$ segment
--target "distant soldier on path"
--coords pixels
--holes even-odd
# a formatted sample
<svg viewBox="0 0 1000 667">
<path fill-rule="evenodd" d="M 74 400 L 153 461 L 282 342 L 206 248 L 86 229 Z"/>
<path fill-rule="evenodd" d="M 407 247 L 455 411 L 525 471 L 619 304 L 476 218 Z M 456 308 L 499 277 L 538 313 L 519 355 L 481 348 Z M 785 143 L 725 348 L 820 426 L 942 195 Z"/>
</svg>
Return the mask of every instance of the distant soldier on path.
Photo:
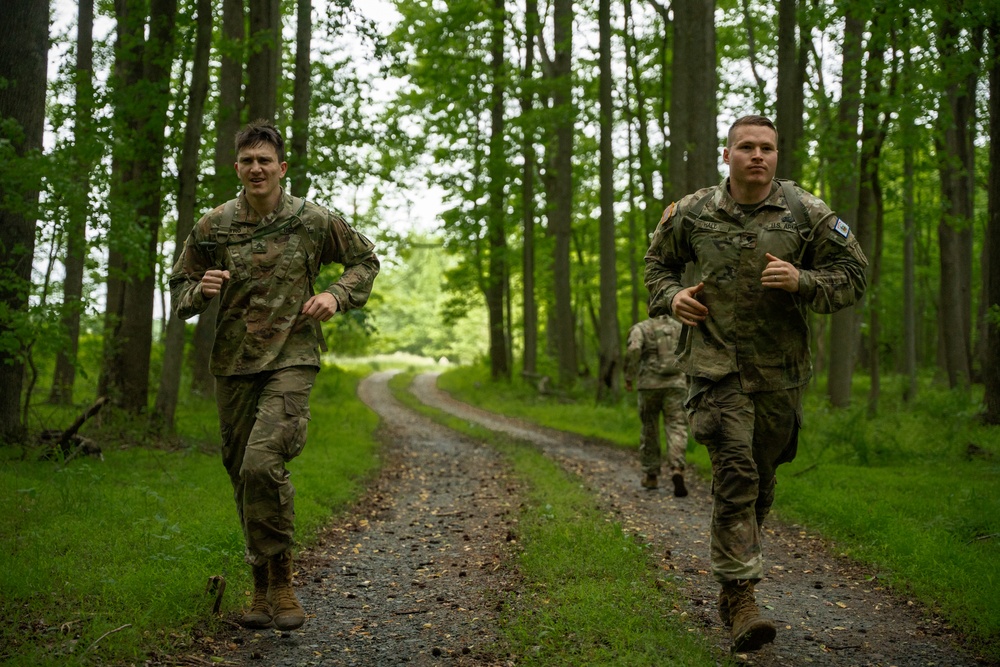
<svg viewBox="0 0 1000 667">
<path fill-rule="evenodd" d="M 637 390 L 638 409 L 642 425 L 639 449 L 641 466 L 644 474 L 641 483 L 643 487 L 652 490 L 658 488 L 658 479 L 661 469 L 661 450 L 658 425 L 663 421 L 668 463 L 675 496 L 684 497 L 688 495 L 684 480 L 687 440 L 687 418 L 683 405 L 687 392 L 687 383 L 677 361 L 676 350 L 682 328 L 681 324 L 669 315 L 645 319 L 633 326 L 628 333 L 624 370 L 627 391 Z"/>
<path fill-rule="evenodd" d="M 245 558 L 252 568 L 254 593 L 250 610 L 241 618 L 245 627 L 290 630 L 302 626 L 306 615 L 294 592 L 291 549 L 294 530 L 294 490 L 285 464 L 303 452 L 310 415 L 309 398 L 320 363 L 319 348 L 325 345 L 319 323 L 366 303 L 380 266 L 372 243 L 330 210 L 286 193 L 280 183 L 287 170 L 283 138 L 271 123 L 255 120 L 236 134 L 236 170 L 244 189 L 237 197 L 203 216 L 188 238 L 170 277 L 172 308 L 184 319 L 203 312 L 216 295 L 221 299 L 210 369 L 216 377 L 223 461 L 230 477 L 245 542 Z M 317 294 L 313 286 L 323 264 L 343 264 L 342 276 Z"/>
<path fill-rule="evenodd" d="M 802 415 L 802 393 L 812 374 L 807 309 L 828 314 L 855 303 L 865 291 L 867 261 L 847 223 L 837 217 L 824 202 L 790 182 L 774 180 L 777 157 L 777 129 L 764 116 L 745 116 L 733 123 L 722 155 L 730 174 L 722 183 L 686 196 L 666 209 L 654 234 L 645 261 L 650 316 L 671 314 L 685 324 L 680 362 L 691 383 L 686 405 L 694 439 L 707 447 L 712 462 L 714 503 L 711 533 L 711 563 L 713 575 L 720 584 L 719 611 L 721 620 L 730 627 L 734 650 L 756 650 L 776 637 L 775 623 L 760 616 L 753 588 L 765 574 L 759 529 L 773 503 L 776 467 L 795 458 Z M 694 262 L 703 282 L 686 288 L 680 280 L 688 262 Z"/>
</svg>

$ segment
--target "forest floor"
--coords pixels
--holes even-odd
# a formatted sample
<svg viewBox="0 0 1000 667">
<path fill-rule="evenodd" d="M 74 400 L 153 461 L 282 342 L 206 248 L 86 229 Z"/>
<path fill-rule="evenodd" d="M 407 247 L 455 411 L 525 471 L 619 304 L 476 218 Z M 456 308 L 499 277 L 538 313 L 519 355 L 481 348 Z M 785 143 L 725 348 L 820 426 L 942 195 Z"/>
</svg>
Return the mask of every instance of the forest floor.
<svg viewBox="0 0 1000 667">
<path fill-rule="evenodd" d="M 203 640 L 201 657 L 191 655 L 176 664 L 226 664 L 275 666 L 518 665 L 520 656 L 506 654 L 498 626 L 503 596 L 518 594 L 516 555 L 517 519 L 523 491 L 498 452 L 402 406 L 387 387 L 392 373 L 376 373 L 362 382 L 358 394 L 382 419 L 380 434 L 387 457 L 381 474 L 358 505 L 326 529 L 317 545 L 301 553 L 296 564 L 298 593 L 309 617 L 298 631 L 243 630 L 230 618 L 229 630 Z M 836 545 L 802 528 L 769 519 L 763 532 L 768 574 L 757 587 L 757 602 L 778 627 L 777 641 L 756 652 L 732 656 L 736 663 L 763 667 L 808 665 L 926 667 L 969 667 L 986 664 L 962 648 L 962 638 L 924 608 L 882 586 L 875 572 L 837 555 Z M 718 619 L 716 604 L 718 585 L 709 574 L 710 489 L 693 473 L 687 475 L 688 497 L 675 499 L 669 482 L 656 491 L 641 489 L 638 457 L 634 452 L 486 412 L 457 401 L 436 388 L 436 375 L 418 375 L 411 389 L 423 403 L 534 445 L 584 482 L 603 509 L 628 532 L 639 534 L 651 547 L 666 575 L 680 587 L 689 623 L 718 649 L 719 663 L 729 654 L 729 636 Z"/>
</svg>

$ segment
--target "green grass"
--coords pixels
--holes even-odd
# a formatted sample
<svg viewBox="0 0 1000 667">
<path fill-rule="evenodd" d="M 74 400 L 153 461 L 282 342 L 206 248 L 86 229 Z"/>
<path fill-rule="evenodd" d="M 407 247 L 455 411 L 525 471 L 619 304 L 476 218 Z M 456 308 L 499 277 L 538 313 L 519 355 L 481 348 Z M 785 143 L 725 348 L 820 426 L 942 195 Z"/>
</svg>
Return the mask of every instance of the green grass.
<svg viewBox="0 0 1000 667">
<path fill-rule="evenodd" d="M 508 458 L 516 478 L 527 485 L 527 498 L 519 516 L 517 572 L 523 583 L 522 589 L 503 598 L 502 633 L 508 645 L 504 649 L 517 656 L 520 665 L 626 666 L 726 664 L 726 657 L 710 647 L 701 634 L 692 631 L 668 574 L 659 569 L 647 546 L 624 532 L 620 525 L 595 508 L 594 499 L 579 481 L 533 447 L 516 442 L 422 405 L 403 389 L 412 377 L 401 373 L 390 382 L 396 396 L 407 405 L 459 431 L 491 444 Z"/>
<path fill-rule="evenodd" d="M 839 551 L 876 568 L 882 581 L 934 609 L 968 637 L 969 645 L 992 661 L 1000 660 L 1000 576 L 996 572 L 1000 557 L 1000 428 L 983 426 L 976 418 L 980 405 L 975 395 L 946 391 L 926 383 L 912 406 L 901 403 L 902 386 L 885 380 L 880 416 L 867 419 L 864 406 L 838 411 L 827 408 L 821 390 L 812 387 L 806 395 L 805 420 L 797 460 L 779 469 L 774 515 L 787 521 L 800 523 L 836 541 Z M 558 399 L 539 397 L 534 389 L 520 382 L 492 384 L 484 368 L 460 368 L 442 375 L 439 384 L 457 397 L 485 408 L 516 415 L 540 424 L 598 437 L 626 447 L 637 447 L 638 422 L 632 394 L 615 405 L 596 405 L 588 395 Z M 710 470 L 705 447 L 689 447 L 689 457 L 704 475 Z M 969 443 L 977 448 L 969 458 Z M 860 392 L 854 402 L 863 403 Z"/>
<path fill-rule="evenodd" d="M 103 662 L 142 662 L 149 653 L 182 651 L 193 642 L 193 628 L 217 623 L 210 612 L 214 598 L 205 592 L 209 576 L 223 575 L 228 582 L 222 612 L 240 609 L 250 582 L 229 481 L 219 457 L 214 400 L 190 400 L 177 412 L 182 441 L 194 445 L 172 450 L 132 446 L 108 447 L 109 431 L 87 433 L 104 444 L 105 461 L 81 457 L 64 466 L 57 462 L 22 460 L 14 447 L 0 453 L 0 612 L 6 621 L 0 628 L 0 661 L 7 665 L 88 665 Z M 378 418 L 354 396 L 358 376 L 329 367 L 320 374 L 313 394 L 309 441 L 302 455 L 289 465 L 296 488 L 297 542 L 306 545 L 332 513 L 352 499 L 378 464 L 376 446 L 371 436 Z"/>
</svg>

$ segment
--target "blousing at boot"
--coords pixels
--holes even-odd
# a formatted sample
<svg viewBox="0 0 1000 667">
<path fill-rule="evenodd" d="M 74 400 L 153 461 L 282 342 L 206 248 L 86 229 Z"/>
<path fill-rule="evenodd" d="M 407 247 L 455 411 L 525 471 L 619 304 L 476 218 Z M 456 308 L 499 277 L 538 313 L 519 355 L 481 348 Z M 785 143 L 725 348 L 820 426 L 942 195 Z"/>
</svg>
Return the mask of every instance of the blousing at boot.
<svg viewBox="0 0 1000 667">
<path fill-rule="evenodd" d="M 326 349 L 319 323 L 366 303 L 380 266 L 372 243 L 332 211 L 284 192 L 280 183 L 287 170 L 283 138 L 272 124 L 258 120 L 246 126 L 236 136 L 236 171 L 244 188 L 237 197 L 203 216 L 187 239 L 170 278 L 172 308 L 184 320 L 205 311 L 213 298 L 221 298 L 210 368 L 215 377 L 222 443 L 222 459 L 231 481 L 245 544 L 245 558 L 252 568 L 254 591 L 251 606 L 241 620 L 246 627 L 290 630 L 302 626 L 306 615 L 293 589 L 294 490 L 286 464 L 301 453 L 305 445 L 309 418 L 309 396 L 320 365 L 320 348 Z M 313 286 L 322 265 L 342 264 L 342 276 L 317 294 Z"/>
<path fill-rule="evenodd" d="M 712 464 L 714 501 L 711 531 L 711 570 L 720 585 L 719 615 L 731 631 L 734 650 L 755 650 L 775 639 L 775 623 L 761 616 L 755 600 L 755 587 L 765 574 L 760 532 L 773 500 L 776 468 L 795 457 L 802 416 L 802 393 L 812 374 L 807 309 L 829 314 L 856 302 L 866 290 L 866 259 L 847 223 L 836 216 L 823 201 L 790 182 L 776 180 L 777 131 L 769 118 L 748 115 L 735 121 L 722 156 L 730 174 L 722 183 L 688 195 L 665 209 L 645 258 L 650 317 L 670 314 L 685 325 L 679 348 L 679 367 L 692 378 L 685 405 L 694 439 L 707 447 Z M 702 281 L 687 287 L 681 282 L 686 263 L 694 262 Z"/>
</svg>

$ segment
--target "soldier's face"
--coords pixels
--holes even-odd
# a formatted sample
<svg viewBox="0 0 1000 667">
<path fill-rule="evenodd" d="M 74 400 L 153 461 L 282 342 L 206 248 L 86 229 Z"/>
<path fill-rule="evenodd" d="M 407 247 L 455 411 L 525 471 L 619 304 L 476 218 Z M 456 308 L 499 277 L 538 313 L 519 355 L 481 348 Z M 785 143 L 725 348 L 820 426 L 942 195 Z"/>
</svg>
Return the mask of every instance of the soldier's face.
<svg viewBox="0 0 1000 667">
<path fill-rule="evenodd" d="M 287 163 L 280 161 L 275 147 L 268 143 L 262 143 L 254 146 L 246 147 L 239 151 L 235 167 L 248 196 L 257 199 L 268 199 L 276 195 L 280 189 L 280 182 L 287 169 Z"/>
<path fill-rule="evenodd" d="M 731 145 L 723 150 L 723 160 L 730 168 L 730 181 L 743 190 L 759 187 L 765 184 L 770 185 L 775 173 L 777 161 L 776 133 L 767 126 L 751 126 L 737 127 Z"/>
</svg>

